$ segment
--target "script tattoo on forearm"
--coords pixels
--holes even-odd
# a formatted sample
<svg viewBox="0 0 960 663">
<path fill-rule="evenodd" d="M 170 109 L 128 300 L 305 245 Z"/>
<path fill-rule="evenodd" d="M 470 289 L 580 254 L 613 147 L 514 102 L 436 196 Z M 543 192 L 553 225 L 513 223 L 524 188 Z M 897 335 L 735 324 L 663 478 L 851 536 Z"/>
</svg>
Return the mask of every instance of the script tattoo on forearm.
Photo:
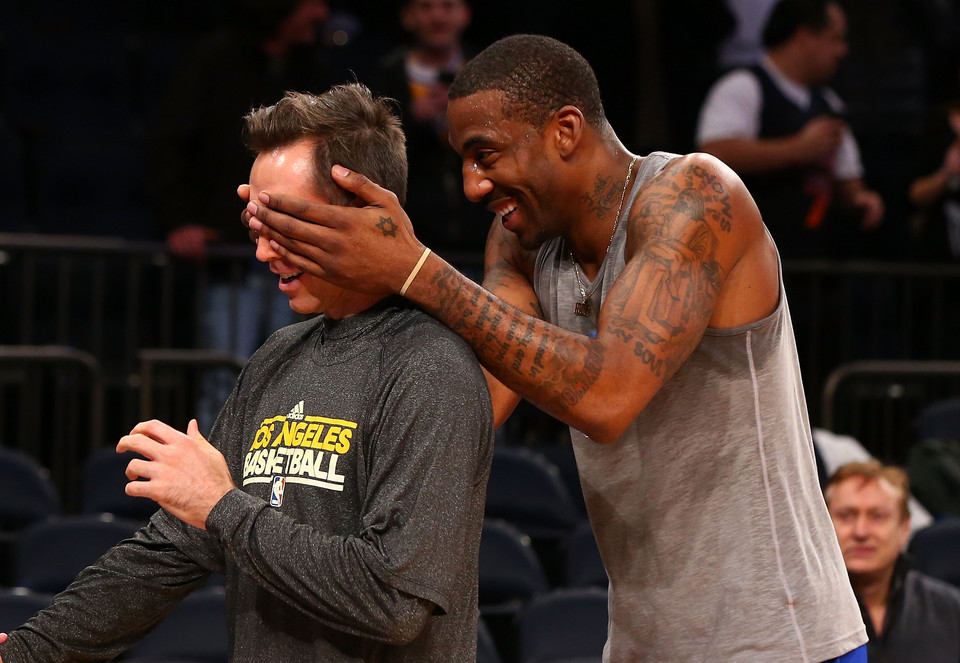
<svg viewBox="0 0 960 663">
<path fill-rule="evenodd" d="M 433 275 L 436 297 L 427 305 L 428 310 L 466 340 L 486 367 L 499 379 L 525 397 L 552 413 L 557 413 L 578 403 L 596 381 L 603 364 L 603 350 L 595 341 L 558 330 L 510 306 L 487 291 L 473 284 L 451 268 L 446 267 Z"/>
<path fill-rule="evenodd" d="M 632 256 L 617 281 L 623 285 L 608 302 L 609 317 L 606 331 L 627 345 L 655 377 L 665 380 L 672 376 L 700 340 L 700 332 L 707 324 L 723 280 L 722 270 L 716 259 L 716 251 L 719 241 L 717 231 L 728 233 L 732 228 L 732 204 L 720 178 L 699 166 L 687 164 L 673 167 L 651 182 L 642 194 L 642 204 L 635 209 L 629 220 L 627 255 Z M 642 305 L 638 316 L 637 301 Z"/>
</svg>

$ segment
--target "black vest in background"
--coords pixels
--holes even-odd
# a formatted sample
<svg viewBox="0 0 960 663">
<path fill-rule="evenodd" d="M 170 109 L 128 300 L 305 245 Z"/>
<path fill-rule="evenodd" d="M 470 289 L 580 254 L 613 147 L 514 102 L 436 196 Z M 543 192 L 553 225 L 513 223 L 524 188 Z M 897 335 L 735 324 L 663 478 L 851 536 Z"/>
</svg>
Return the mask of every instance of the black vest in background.
<svg viewBox="0 0 960 663">
<path fill-rule="evenodd" d="M 767 173 L 752 174 L 743 178 L 750 192 L 753 196 L 783 258 L 830 258 L 838 249 L 830 239 L 831 232 L 837 223 L 835 207 L 832 203 L 834 183 L 832 159 L 819 163 Z M 835 113 L 826 100 L 822 88 L 811 89 L 811 102 L 808 109 L 802 109 L 784 95 L 766 70 L 756 64 L 750 69 L 761 85 L 761 115 L 759 139 L 782 138 L 799 132 L 806 123 L 818 116 Z"/>
</svg>

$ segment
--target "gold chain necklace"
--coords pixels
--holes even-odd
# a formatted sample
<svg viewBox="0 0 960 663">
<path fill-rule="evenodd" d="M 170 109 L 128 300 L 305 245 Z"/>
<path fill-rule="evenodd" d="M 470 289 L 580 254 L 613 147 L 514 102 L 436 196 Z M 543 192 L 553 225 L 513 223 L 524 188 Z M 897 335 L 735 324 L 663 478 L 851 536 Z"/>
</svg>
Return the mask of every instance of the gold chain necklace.
<svg viewBox="0 0 960 663">
<path fill-rule="evenodd" d="M 589 317 L 591 312 L 591 306 L 581 278 L 578 264 L 571 250 L 569 256 L 573 266 L 576 281 L 581 297 L 581 301 L 575 303 L 574 310 L 574 315 L 582 317 Z M 635 155 L 629 164 L 618 207 L 613 227 L 608 245 L 605 250 L 604 259 L 609 251 L 618 226 L 628 184 L 630 180 L 633 167 L 638 158 Z"/>
</svg>

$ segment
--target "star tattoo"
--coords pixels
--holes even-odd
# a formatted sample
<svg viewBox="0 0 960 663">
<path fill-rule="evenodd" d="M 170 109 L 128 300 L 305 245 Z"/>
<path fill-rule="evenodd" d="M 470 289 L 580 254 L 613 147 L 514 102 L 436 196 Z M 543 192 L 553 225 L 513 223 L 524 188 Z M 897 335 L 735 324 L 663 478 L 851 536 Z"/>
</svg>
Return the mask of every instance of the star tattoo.
<svg viewBox="0 0 960 663">
<path fill-rule="evenodd" d="M 390 236 L 391 237 L 395 237 L 398 226 L 393 221 L 391 217 L 380 217 L 380 221 L 376 225 L 382 232 L 384 237 Z"/>
</svg>

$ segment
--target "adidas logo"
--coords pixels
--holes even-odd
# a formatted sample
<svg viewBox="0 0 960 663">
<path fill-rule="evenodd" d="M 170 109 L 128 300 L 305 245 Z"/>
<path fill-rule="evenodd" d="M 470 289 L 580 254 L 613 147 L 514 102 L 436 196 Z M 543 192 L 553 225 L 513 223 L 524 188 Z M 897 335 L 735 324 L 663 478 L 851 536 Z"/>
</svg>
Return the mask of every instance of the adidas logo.
<svg viewBox="0 0 960 663">
<path fill-rule="evenodd" d="M 298 404 L 294 406 L 288 414 L 286 419 L 300 421 L 304 419 L 304 402 L 302 399 Z"/>
</svg>

